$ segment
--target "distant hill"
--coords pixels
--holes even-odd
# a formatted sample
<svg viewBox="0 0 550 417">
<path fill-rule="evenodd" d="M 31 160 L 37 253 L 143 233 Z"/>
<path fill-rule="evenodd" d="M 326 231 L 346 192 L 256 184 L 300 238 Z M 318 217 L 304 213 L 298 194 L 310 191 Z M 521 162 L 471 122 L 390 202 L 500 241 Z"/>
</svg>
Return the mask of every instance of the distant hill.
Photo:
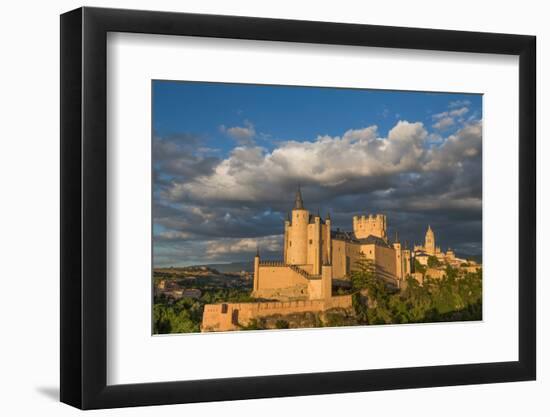
<svg viewBox="0 0 550 417">
<path fill-rule="evenodd" d="M 196 265 L 184 267 L 173 267 L 173 270 L 189 271 L 198 268 L 206 268 L 212 272 L 227 273 L 238 273 L 244 271 L 252 273 L 254 269 L 253 261 L 246 262 L 218 263 L 210 264 L 206 264 Z M 482 264 L 482 259 L 481 255 L 466 255 L 458 253 L 455 255 L 460 258 L 472 260 Z M 166 270 L 169 268 L 154 268 L 157 270 Z"/>
<path fill-rule="evenodd" d="M 222 264 L 212 264 L 196 265 L 198 266 L 202 266 L 206 267 L 210 269 L 214 269 L 222 273 L 237 273 L 243 271 L 249 272 L 253 272 L 253 262 L 249 261 L 250 262 L 237 262 Z"/>
<path fill-rule="evenodd" d="M 157 267 L 153 269 L 158 274 L 167 273 L 172 275 L 177 274 L 189 275 L 191 273 L 195 272 L 201 275 L 205 273 L 217 274 L 232 273 L 239 273 L 242 271 L 253 272 L 253 261 L 247 262 L 218 263 L 214 264 L 200 264 L 188 266 L 182 266 L 176 267 L 172 266 L 168 267 Z"/>
</svg>

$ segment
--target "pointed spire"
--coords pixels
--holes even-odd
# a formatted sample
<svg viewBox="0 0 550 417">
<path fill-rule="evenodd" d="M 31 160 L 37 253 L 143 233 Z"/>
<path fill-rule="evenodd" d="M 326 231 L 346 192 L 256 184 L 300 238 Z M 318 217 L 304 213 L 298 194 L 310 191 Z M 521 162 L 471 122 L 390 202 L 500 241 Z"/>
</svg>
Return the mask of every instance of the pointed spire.
<svg viewBox="0 0 550 417">
<path fill-rule="evenodd" d="M 395 242 L 398 243 L 399 241 L 398 237 L 398 233 L 396 230 L 395 235 Z"/>
<path fill-rule="evenodd" d="M 295 200 L 295 204 L 294 209 L 302 209 L 304 208 L 303 203 L 300 186 L 299 186 L 297 190 Z"/>
<path fill-rule="evenodd" d="M 287 219 L 290 223 L 291 221 L 291 216 L 290 212 L 287 212 Z"/>
<path fill-rule="evenodd" d="M 259 245 L 257 245 L 256 250 L 256 257 L 259 257 L 260 256 L 259 249 Z"/>
<path fill-rule="evenodd" d="M 321 217 L 320 214 L 320 210 L 318 207 L 317 212 L 317 217 L 321 218 L 319 217 Z"/>
<path fill-rule="evenodd" d="M 331 220 L 330 211 L 327 212 L 326 220 Z"/>
</svg>

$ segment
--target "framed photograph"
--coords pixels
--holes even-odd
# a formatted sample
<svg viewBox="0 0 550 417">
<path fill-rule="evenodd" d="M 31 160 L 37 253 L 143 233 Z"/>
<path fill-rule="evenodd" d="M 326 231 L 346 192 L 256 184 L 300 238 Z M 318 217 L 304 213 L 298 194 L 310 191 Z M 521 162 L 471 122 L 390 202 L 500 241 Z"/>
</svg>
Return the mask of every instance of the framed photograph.
<svg viewBox="0 0 550 417">
<path fill-rule="evenodd" d="M 61 15 L 61 401 L 83 409 L 165 404 L 531 380 L 536 378 L 536 336 L 535 37 L 528 36 L 242 17 L 92 8 L 81 8 Z"/>
</svg>

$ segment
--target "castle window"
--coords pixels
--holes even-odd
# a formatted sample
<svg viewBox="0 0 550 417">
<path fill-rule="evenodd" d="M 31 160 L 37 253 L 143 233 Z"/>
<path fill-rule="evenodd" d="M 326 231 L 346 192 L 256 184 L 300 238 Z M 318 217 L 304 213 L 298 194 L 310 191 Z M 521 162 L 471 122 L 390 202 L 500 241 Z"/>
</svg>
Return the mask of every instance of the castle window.
<svg viewBox="0 0 550 417">
<path fill-rule="evenodd" d="M 291 247 L 291 241 L 289 241 L 289 247 Z"/>
<path fill-rule="evenodd" d="M 239 310 L 233 310 L 232 315 L 232 317 L 231 321 L 233 325 L 238 325 L 238 320 Z"/>
<path fill-rule="evenodd" d="M 309 239 L 309 244 L 312 244 L 313 243 L 312 239 Z"/>
</svg>

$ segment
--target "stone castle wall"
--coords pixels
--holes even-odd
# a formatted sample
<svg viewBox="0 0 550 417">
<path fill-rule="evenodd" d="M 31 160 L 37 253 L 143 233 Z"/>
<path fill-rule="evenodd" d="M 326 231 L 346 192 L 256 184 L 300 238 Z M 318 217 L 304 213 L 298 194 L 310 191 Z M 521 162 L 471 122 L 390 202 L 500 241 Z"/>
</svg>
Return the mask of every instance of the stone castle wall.
<svg viewBox="0 0 550 417">
<path fill-rule="evenodd" d="M 349 277 L 351 271 L 357 268 L 355 263 L 363 257 L 373 261 L 377 274 L 381 277 L 393 282 L 400 278 L 397 266 L 398 262 L 401 262 L 401 257 L 396 255 L 401 253 L 392 248 L 384 247 L 373 244 L 359 244 L 336 240 L 333 240 L 333 257 L 332 261 L 333 271 L 333 278 L 340 279 Z"/>
<path fill-rule="evenodd" d="M 288 299 L 308 297 L 308 281 L 306 277 L 298 272 L 298 268 L 293 268 L 282 263 L 270 262 L 266 262 L 259 265 L 257 273 L 257 280 L 256 287 L 251 296 L 257 298 L 265 298 Z"/>
<path fill-rule="evenodd" d="M 288 301 L 300 299 L 307 299 L 312 300 L 323 299 L 331 296 L 332 282 L 332 267 L 326 265 L 321 267 L 321 275 L 313 275 L 311 269 L 311 265 L 286 265 L 281 262 L 271 262 L 267 262 L 259 263 L 255 271 L 255 281 L 252 296 L 256 298 L 271 299 L 275 299 L 281 301 Z"/>
<path fill-rule="evenodd" d="M 332 259 L 331 261 L 333 269 L 333 278 L 338 279 L 349 278 L 350 273 L 354 268 L 354 263 L 360 258 L 362 249 L 360 245 L 347 242 L 342 240 L 332 239 Z"/>
<path fill-rule="evenodd" d="M 213 304 L 205 305 L 204 310 L 201 331 L 205 332 L 238 330 L 243 326 L 250 324 L 251 320 L 273 315 L 284 315 L 309 312 L 320 312 L 335 308 L 341 308 L 348 309 L 352 308 L 352 300 L 351 295 L 338 296 L 332 297 L 323 300 L 311 300 L 280 302 L 240 303 L 235 303 Z"/>
<path fill-rule="evenodd" d="M 375 264 L 376 274 L 390 282 L 395 284 L 397 279 L 397 275 L 395 255 L 395 250 L 392 248 L 388 248 L 379 246 L 375 246 Z"/>
</svg>

